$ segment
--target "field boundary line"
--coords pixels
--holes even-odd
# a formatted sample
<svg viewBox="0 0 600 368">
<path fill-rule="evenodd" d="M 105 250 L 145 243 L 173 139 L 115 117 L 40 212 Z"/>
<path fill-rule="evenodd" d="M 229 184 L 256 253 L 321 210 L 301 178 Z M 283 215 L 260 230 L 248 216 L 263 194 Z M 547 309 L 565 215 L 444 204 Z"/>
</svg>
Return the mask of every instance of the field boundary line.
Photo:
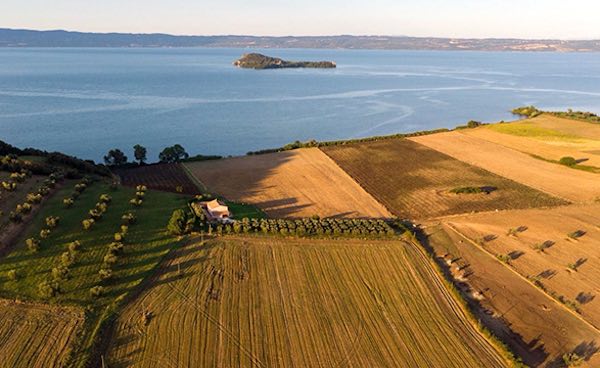
<svg viewBox="0 0 600 368">
<path fill-rule="evenodd" d="M 177 164 L 180 165 L 183 169 L 183 170 L 190 179 L 195 183 L 198 188 L 199 189 L 204 192 L 208 192 L 208 187 L 198 178 L 192 173 L 185 163 L 181 163 Z"/>
<path fill-rule="evenodd" d="M 513 361 L 507 357 L 507 354 L 515 356 L 512 351 L 498 342 L 503 343 L 494 334 L 492 338 L 483 333 L 482 326 L 487 329 L 477 318 L 467 305 L 463 304 L 469 302 L 460 294 L 456 296 L 450 286 L 454 285 L 452 281 L 448 280 L 441 270 L 436 262 L 431 258 L 426 250 L 419 240 L 411 240 L 407 242 L 420 256 L 422 263 L 427 266 L 425 269 L 435 281 L 443 299 L 447 302 L 450 308 L 464 324 L 473 328 L 473 332 L 477 335 L 490 346 L 492 350 L 496 352 L 500 358 L 505 363 L 507 367 L 513 365 Z"/>
<path fill-rule="evenodd" d="M 331 161 L 333 165 L 341 170 L 351 181 L 355 183 L 367 194 L 376 202 L 383 207 L 390 216 L 389 218 L 397 217 L 384 203 L 381 199 L 366 189 L 364 185 L 358 180 L 351 175 L 338 164 L 332 157 L 328 155 L 326 151 L 319 147 L 318 150 L 324 154 L 327 158 L 327 159 Z"/>
<path fill-rule="evenodd" d="M 477 247 L 482 250 L 486 254 L 491 257 L 497 262 L 506 268 L 533 287 L 546 297 L 556 304 L 563 310 L 567 311 L 585 324 L 599 334 L 600 334 L 600 329 L 595 326 L 577 313 L 566 307 L 566 306 L 555 299 L 542 290 L 532 282 L 513 268 L 506 264 L 497 260 L 495 255 L 478 244 L 465 235 L 449 223 L 444 224 L 450 229 L 469 243 Z"/>
</svg>

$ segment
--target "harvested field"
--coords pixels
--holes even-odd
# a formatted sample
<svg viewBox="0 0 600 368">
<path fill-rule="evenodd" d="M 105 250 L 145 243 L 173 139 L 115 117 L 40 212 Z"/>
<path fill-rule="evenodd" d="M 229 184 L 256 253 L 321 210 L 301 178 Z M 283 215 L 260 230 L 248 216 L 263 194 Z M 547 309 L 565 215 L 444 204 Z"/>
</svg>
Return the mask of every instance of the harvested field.
<svg viewBox="0 0 600 368">
<path fill-rule="evenodd" d="M 522 275 L 540 283 L 548 292 L 560 297 L 574 309 L 580 310 L 582 316 L 596 327 L 600 329 L 600 286 L 597 282 L 600 278 L 600 204 L 581 206 L 570 206 L 547 211 L 532 210 L 524 211 L 514 211 L 502 214 L 481 214 L 450 219 L 449 223 L 468 238 L 481 241 L 486 236 L 490 239 L 494 236 L 498 238 L 484 242 L 485 249 L 492 254 L 511 254 L 510 265 Z M 580 237 L 572 238 L 567 235 L 579 231 L 583 232 Z M 526 229 L 509 235 L 509 229 L 519 228 Z M 577 269 L 570 269 L 569 264 L 573 265 Z"/>
<path fill-rule="evenodd" d="M 56 307 L 38 304 L 16 303 L 12 301 L 0 300 L 0 368 L 64 367 L 75 340 L 82 327 L 84 319 L 83 311 L 68 307 Z"/>
<path fill-rule="evenodd" d="M 543 114 L 543 115 L 527 120 L 540 127 L 551 130 L 560 132 L 564 134 L 571 135 L 590 140 L 600 140 L 600 125 L 598 124 L 553 116 L 548 114 Z"/>
<path fill-rule="evenodd" d="M 472 301 L 480 311 L 477 316 L 499 337 L 531 367 L 562 367 L 562 356 L 566 353 L 575 352 L 588 361 L 582 366 L 595 367 L 600 366 L 600 354 L 596 354 L 600 345 L 600 333 L 595 329 L 581 320 L 576 315 L 557 303 L 542 291 L 505 266 L 492 255 L 467 240 L 444 225 L 436 225 L 427 228 L 429 244 L 433 247 L 438 257 L 443 257 L 447 260 L 454 260 L 451 266 L 452 274 L 459 279 L 462 291 L 473 296 Z"/>
<path fill-rule="evenodd" d="M 316 148 L 311 148 L 278 153 L 241 157 L 212 161 L 189 163 L 185 164 L 197 179 L 203 183 L 209 190 L 233 201 L 253 204 L 271 216 L 294 218 L 318 215 L 322 217 L 367 217 L 380 218 L 391 217 L 390 213 L 355 182 L 328 157 Z"/>
<path fill-rule="evenodd" d="M 600 177 L 596 174 L 578 170 L 547 162 L 534 158 L 529 155 L 477 137 L 457 131 L 412 138 L 410 140 L 419 143 L 472 165 L 480 167 L 507 178 L 572 202 L 586 202 L 593 201 L 600 196 Z"/>
<path fill-rule="evenodd" d="M 468 322 L 460 307 L 442 283 L 425 254 L 414 246 L 398 241 L 385 242 L 296 240 L 267 238 L 240 238 L 226 237 L 203 244 L 191 244 L 175 253 L 153 284 L 133 303 L 126 308 L 117 320 L 108 355 L 110 367 L 155 367 L 159 366 L 220 367 L 501 367 L 507 364 L 484 337 Z"/>
<path fill-rule="evenodd" d="M 201 193 L 201 191 L 188 175 L 180 164 L 153 164 L 143 166 L 117 170 L 116 172 L 121 179 L 123 185 L 133 187 L 141 184 L 145 185 L 150 189 L 162 191 L 195 195 Z M 179 186 L 181 191 L 177 190 Z"/>
<path fill-rule="evenodd" d="M 368 143 L 326 147 L 322 150 L 335 161 L 358 182 L 396 215 L 415 219 L 419 219 L 466 213 L 474 211 L 489 211 L 519 208 L 560 205 L 566 202 L 473 166 L 464 163 L 424 146 L 408 140 L 399 139 Z M 490 187 L 498 189 L 489 194 L 482 193 L 472 194 L 454 194 L 449 192 L 454 188 L 467 187 Z"/>
<path fill-rule="evenodd" d="M 556 118 L 551 116 L 544 116 L 537 118 L 508 123 L 490 125 L 476 129 L 463 130 L 462 133 L 480 138 L 523 152 L 538 156 L 548 160 L 558 161 L 561 157 L 570 156 L 581 161 L 581 165 L 586 165 L 600 168 L 600 132 L 597 138 L 591 139 L 578 135 L 574 135 L 570 125 L 573 121 L 577 125 L 583 124 L 585 128 L 581 126 L 581 133 L 586 134 L 588 128 L 600 128 L 588 123 Z M 557 126 L 561 127 L 566 125 L 568 133 L 549 128 Z"/>
</svg>

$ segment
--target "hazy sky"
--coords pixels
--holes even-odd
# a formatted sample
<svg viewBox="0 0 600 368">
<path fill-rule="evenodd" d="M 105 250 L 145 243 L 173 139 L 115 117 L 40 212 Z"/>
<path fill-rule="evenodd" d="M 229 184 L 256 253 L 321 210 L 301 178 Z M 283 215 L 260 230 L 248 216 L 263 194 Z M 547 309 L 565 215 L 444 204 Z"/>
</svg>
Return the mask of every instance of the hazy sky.
<svg viewBox="0 0 600 368">
<path fill-rule="evenodd" d="M 177 34 L 321 35 L 360 34 L 467 37 L 574 38 L 600 38 L 600 1 L 594 0 L 363 0 L 0 0 L 0 28 L 61 29 L 106 32 L 163 32 Z"/>
</svg>

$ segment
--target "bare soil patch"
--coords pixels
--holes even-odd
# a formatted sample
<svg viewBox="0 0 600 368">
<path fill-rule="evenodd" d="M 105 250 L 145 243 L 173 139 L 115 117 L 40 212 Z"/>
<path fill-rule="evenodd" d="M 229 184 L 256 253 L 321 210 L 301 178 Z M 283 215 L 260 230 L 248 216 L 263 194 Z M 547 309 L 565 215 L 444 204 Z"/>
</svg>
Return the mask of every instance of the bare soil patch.
<svg viewBox="0 0 600 368">
<path fill-rule="evenodd" d="M 231 158 L 222 160 L 190 163 L 185 164 L 197 179 L 205 185 L 209 190 L 235 202 L 248 203 L 255 205 L 271 216 L 294 218 L 318 215 L 322 217 L 340 217 L 359 218 L 364 217 L 381 218 L 392 217 L 388 211 L 355 182 L 326 155 L 318 149 L 310 148 L 278 153 Z"/>
</svg>

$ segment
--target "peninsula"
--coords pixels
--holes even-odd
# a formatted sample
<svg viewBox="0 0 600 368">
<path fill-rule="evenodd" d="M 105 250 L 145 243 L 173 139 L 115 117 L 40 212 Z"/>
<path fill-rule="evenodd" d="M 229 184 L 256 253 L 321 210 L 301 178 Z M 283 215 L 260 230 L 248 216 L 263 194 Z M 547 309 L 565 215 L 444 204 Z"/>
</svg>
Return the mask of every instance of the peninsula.
<svg viewBox="0 0 600 368">
<path fill-rule="evenodd" d="M 233 65 L 241 68 L 260 69 L 270 69 L 293 68 L 336 68 L 336 63 L 331 61 L 319 61 L 315 62 L 305 61 L 288 61 L 278 58 L 271 57 L 256 53 L 249 53 L 243 55 L 240 59 L 236 60 Z"/>
</svg>

